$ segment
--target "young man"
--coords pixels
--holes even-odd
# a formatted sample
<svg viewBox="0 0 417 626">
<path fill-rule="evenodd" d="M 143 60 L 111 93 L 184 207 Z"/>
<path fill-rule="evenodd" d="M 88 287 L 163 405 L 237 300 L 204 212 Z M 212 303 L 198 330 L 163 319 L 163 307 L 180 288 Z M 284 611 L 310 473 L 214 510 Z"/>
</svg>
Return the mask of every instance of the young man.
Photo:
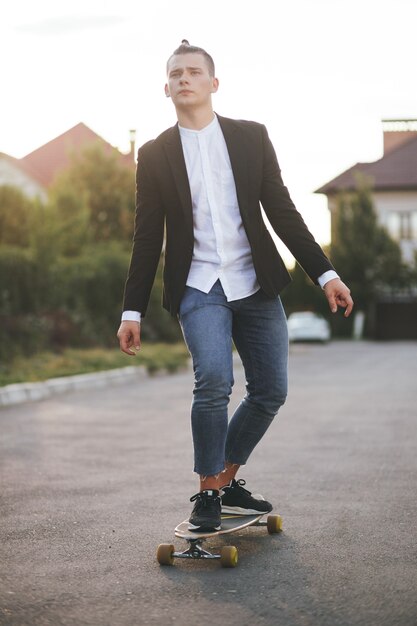
<svg viewBox="0 0 417 626">
<path fill-rule="evenodd" d="M 196 474 L 200 475 L 200 491 L 190 499 L 195 503 L 189 522 L 190 530 L 220 529 L 220 512 L 251 513 L 266 512 L 272 509 L 271 503 L 243 488 L 245 481 L 235 479 L 239 466 L 244 465 L 286 399 L 288 343 L 286 319 L 278 294 L 291 280 L 262 217 L 260 204 L 274 229 L 313 281 L 322 287 L 333 313 L 340 306 L 345 307 L 345 316 L 349 315 L 353 306 L 350 292 L 308 230 L 284 186 L 276 156 L 265 127 L 255 122 L 231 120 L 214 114 L 211 97 L 218 89 L 213 60 L 205 50 L 189 45 L 185 39 L 167 62 L 166 96 L 172 99 L 178 119 L 177 124 L 139 149 L 137 171 L 137 202 L 133 250 L 125 291 L 124 312 L 118 334 L 121 350 L 131 356 L 140 346 L 140 321 L 145 313 L 165 237 L 165 256 L 163 306 L 174 316 L 178 316 L 193 362 L 195 381 L 191 416 Z M 232 340 L 243 363 L 247 384 L 247 393 L 228 424 L 227 408 L 233 384 Z"/>
</svg>

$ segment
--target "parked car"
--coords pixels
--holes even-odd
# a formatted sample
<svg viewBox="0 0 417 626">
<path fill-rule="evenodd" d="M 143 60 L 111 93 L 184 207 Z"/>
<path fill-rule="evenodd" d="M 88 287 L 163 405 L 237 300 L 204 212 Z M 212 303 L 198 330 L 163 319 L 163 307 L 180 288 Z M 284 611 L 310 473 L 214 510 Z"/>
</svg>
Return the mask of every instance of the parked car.
<svg viewBox="0 0 417 626">
<path fill-rule="evenodd" d="M 300 312 L 295 312 L 289 315 L 288 320 L 289 342 L 304 341 L 328 342 L 331 337 L 331 331 L 330 326 L 326 319 L 319 314 L 309 311 L 304 311 Z"/>
</svg>

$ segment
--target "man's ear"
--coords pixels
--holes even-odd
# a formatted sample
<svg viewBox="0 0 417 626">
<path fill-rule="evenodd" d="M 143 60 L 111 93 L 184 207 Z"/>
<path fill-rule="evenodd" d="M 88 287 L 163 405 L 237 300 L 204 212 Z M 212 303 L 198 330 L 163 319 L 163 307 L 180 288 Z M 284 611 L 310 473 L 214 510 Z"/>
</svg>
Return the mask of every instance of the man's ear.
<svg viewBox="0 0 417 626">
<path fill-rule="evenodd" d="M 169 98 L 170 96 L 168 85 L 169 84 L 165 84 L 165 88 L 164 89 L 166 97 Z"/>
<path fill-rule="evenodd" d="M 213 78 L 212 81 L 212 93 L 216 93 L 218 89 L 219 85 L 219 79 L 215 78 Z"/>
</svg>

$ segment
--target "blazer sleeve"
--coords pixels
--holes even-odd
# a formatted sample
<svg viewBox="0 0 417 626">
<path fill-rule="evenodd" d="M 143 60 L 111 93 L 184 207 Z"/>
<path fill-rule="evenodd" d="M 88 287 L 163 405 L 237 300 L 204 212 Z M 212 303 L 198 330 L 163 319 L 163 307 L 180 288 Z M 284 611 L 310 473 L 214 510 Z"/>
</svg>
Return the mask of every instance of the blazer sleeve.
<svg viewBox="0 0 417 626">
<path fill-rule="evenodd" d="M 151 291 L 154 281 L 163 246 L 165 217 L 162 203 L 156 183 L 151 174 L 151 168 L 147 162 L 146 149 L 147 143 L 139 150 L 136 174 L 136 206 L 133 244 L 130 264 L 124 292 L 123 310 L 139 311 L 145 317 Z"/>
<path fill-rule="evenodd" d="M 283 181 L 276 154 L 267 132 L 266 127 L 262 125 L 263 161 L 262 182 L 260 199 L 266 215 L 275 232 L 288 248 L 298 262 L 316 284 L 319 276 L 325 272 L 334 268 L 308 229 L 301 215 L 297 210 Z"/>
</svg>

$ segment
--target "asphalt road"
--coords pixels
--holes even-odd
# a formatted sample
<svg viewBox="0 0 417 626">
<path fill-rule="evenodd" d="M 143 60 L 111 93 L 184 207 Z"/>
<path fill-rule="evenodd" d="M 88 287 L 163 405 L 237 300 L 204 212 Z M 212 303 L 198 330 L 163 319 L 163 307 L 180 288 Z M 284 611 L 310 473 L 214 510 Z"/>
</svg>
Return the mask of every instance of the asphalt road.
<svg viewBox="0 0 417 626">
<path fill-rule="evenodd" d="M 235 543 L 241 556 L 237 569 L 221 569 L 217 561 L 177 561 L 174 567 L 160 567 L 154 558 L 158 543 L 174 541 L 172 528 L 190 513 L 189 497 L 197 490 L 192 468 L 189 411 L 192 376 L 190 371 L 101 390 L 76 392 L 35 403 L 0 410 L 1 516 L 0 625 L 57 626 L 210 625 L 416 626 L 417 620 L 416 480 L 417 476 L 417 343 L 334 342 L 326 346 L 298 345 L 290 350 L 290 397 L 240 476 L 247 479 L 249 487 L 270 499 L 284 518 L 284 533 L 269 537 L 263 528 L 249 529 L 216 544 Z M 233 407 L 243 391 L 242 369 L 237 366 Z"/>
</svg>

